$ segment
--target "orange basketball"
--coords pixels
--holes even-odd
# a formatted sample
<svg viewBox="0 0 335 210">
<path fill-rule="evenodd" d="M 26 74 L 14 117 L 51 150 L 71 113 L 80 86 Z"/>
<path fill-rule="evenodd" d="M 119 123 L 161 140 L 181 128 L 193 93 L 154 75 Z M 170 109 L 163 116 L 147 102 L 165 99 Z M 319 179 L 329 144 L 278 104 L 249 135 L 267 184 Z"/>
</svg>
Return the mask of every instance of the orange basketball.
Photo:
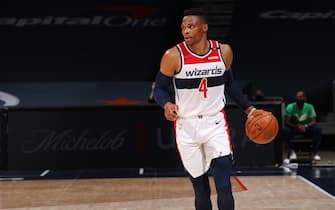
<svg viewBox="0 0 335 210">
<path fill-rule="evenodd" d="M 248 119 L 247 119 L 245 127 L 246 133 L 249 138 L 249 139 L 258 144 L 266 144 L 270 142 L 277 136 L 279 128 L 279 126 L 278 122 L 276 118 L 271 112 L 263 111 L 258 114 L 252 118 Z"/>
</svg>

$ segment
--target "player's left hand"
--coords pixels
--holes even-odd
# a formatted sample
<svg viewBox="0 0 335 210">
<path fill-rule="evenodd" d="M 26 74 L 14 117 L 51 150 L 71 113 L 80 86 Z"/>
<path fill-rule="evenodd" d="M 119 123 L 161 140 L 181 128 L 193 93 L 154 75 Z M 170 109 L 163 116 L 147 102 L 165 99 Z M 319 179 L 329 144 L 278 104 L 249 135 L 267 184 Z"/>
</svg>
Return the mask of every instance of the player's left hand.
<svg viewBox="0 0 335 210">
<path fill-rule="evenodd" d="M 177 111 L 178 113 L 178 107 L 177 105 L 170 102 L 167 102 L 164 106 L 164 114 L 167 120 L 171 121 L 175 121 L 176 120 L 178 116 Z"/>
</svg>

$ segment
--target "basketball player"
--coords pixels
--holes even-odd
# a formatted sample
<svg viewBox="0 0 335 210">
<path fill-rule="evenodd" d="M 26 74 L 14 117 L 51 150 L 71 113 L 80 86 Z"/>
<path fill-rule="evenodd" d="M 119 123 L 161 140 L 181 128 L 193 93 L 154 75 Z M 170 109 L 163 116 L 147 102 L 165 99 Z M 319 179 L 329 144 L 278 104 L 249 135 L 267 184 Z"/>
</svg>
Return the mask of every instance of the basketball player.
<svg viewBox="0 0 335 210">
<path fill-rule="evenodd" d="M 225 113 L 223 109 L 226 102 L 224 90 L 244 109 L 250 118 L 259 112 L 247 101 L 234 81 L 231 68 L 233 56 L 231 46 L 207 39 L 208 26 L 203 10 L 196 8 L 184 10 L 184 15 L 181 25 L 181 31 L 185 41 L 166 51 L 161 60 L 160 70 L 156 78 L 156 85 L 154 93 L 156 102 L 163 107 L 166 119 L 175 122 L 176 138 L 177 146 L 184 166 L 190 177 L 195 194 L 195 210 L 212 210 L 212 205 L 210 199 L 210 190 L 208 176 L 209 169 L 214 178 L 217 194 L 217 201 L 219 210 L 234 210 L 234 202 L 230 180 L 232 169 L 232 147 Z M 175 104 L 169 93 L 169 86 L 173 84 L 175 91 Z"/>
</svg>

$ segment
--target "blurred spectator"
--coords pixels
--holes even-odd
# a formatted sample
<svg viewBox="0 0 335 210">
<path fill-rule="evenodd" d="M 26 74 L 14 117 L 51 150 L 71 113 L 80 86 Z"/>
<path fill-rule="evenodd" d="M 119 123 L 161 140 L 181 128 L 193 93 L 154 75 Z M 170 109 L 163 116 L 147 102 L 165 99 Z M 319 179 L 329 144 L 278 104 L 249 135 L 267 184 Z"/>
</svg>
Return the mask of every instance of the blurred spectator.
<svg viewBox="0 0 335 210">
<path fill-rule="evenodd" d="M 312 138 L 311 152 L 313 153 L 313 160 L 320 160 L 320 155 L 319 157 L 318 152 L 322 139 L 322 130 L 316 122 L 316 113 L 313 105 L 306 102 L 307 99 L 303 91 L 298 91 L 295 98 L 296 102 L 291 103 L 287 105 L 285 112 L 285 127 L 283 128 L 281 133 L 283 141 L 287 144 L 289 159 L 296 159 L 297 157 L 295 152 L 292 147 L 291 139 L 295 137 L 295 135 L 300 134 L 304 135 L 304 137 L 308 137 Z"/>
<path fill-rule="evenodd" d="M 263 90 L 261 89 L 256 89 L 255 94 L 252 98 L 253 101 L 278 101 L 282 102 L 283 100 L 283 98 L 279 96 L 265 96 L 265 94 Z"/>
<path fill-rule="evenodd" d="M 265 101 L 266 100 L 265 95 L 263 90 L 259 89 L 258 88 L 255 92 L 255 95 L 253 99 L 255 101 Z"/>
</svg>

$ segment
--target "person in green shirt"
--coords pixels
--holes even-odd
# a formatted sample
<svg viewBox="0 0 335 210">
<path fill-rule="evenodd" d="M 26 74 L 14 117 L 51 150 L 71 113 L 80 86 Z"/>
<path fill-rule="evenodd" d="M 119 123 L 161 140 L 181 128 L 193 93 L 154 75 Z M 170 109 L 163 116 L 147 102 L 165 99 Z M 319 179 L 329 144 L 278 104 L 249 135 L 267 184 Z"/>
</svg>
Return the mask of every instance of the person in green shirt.
<svg viewBox="0 0 335 210">
<path fill-rule="evenodd" d="M 291 140 L 295 135 L 302 134 L 307 137 L 311 137 L 313 142 L 311 147 L 313 154 L 313 160 L 320 160 L 320 155 L 319 157 L 318 152 L 322 139 L 322 130 L 318 124 L 317 126 L 316 119 L 316 113 L 313 105 L 306 102 L 306 97 L 304 91 L 296 91 L 296 102 L 288 104 L 285 111 L 285 126 L 282 131 L 282 137 L 286 144 L 288 148 L 288 153 L 290 161 L 297 158 L 295 152 L 292 147 Z"/>
</svg>

